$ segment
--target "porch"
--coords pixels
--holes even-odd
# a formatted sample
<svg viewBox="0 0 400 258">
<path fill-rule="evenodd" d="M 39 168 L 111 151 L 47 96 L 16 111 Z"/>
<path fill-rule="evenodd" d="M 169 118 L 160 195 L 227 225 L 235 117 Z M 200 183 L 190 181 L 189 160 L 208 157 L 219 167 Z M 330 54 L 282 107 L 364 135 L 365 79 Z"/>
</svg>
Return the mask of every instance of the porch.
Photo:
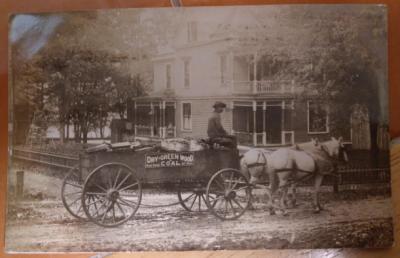
<svg viewBox="0 0 400 258">
<path fill-rule="evenodd" d="M 232 70 L 231 80 L 224 81 L 225 85 L 229 85 L 233 94 L 257 94 L 280 95 L 289 95 L 295 93 L 295 81 L 286 79 L 275 79 L 281 68 L 285 66 L 285 63 L 277 61 L 266 55 L 263 56 L 259 53 L 255 52 L 253 53 L 241 54 L 231 53 L 231 72 Z"/>
<path fill-rule="evenodd" d="M 267 101 L 252 101 L 233 101 L 233 121 L 232 134 L 236 135 L 239 143 L 245 145 L 261 146 L 288 145 L 294 144 L 295 140 L 295 133 L 292 124 L 292 111 L 294 107 L 294 102 L 291 100 Z"/>
<path fill-rule="evenodd" d="M 272 95 L 277 94 L 294 94 L 294 84 L 295 84 L 294 80 L 282 80 L 278 81 L 272 80 L 264 80 L 260 81 L 254 80 L 252 81 L 231 81 L 230 84 L 233 94 L 268 94 Z"/>
</svg>

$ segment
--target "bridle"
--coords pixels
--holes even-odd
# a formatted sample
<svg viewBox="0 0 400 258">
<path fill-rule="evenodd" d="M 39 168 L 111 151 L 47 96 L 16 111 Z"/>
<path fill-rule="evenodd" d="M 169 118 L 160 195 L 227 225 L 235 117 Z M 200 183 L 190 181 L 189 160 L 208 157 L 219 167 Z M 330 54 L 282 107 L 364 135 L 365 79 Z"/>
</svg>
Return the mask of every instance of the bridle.
<svg viewBox="0 0 400 258">
<path fill-rule="evenodd" d="M 321 149 L 327 156 L 332 162 L 336 162 L 340 161 L 341 157 L 340 159 L 341 154 L 341 152 L 343 156 L 346 155 L 344 154 L 345 150 L 344 150 L 345 148 L 339 145 L 339 150 L 338 157 L 336 158 L 330 155 L 330 153 L 326 146 L 323 144 L 321 144 Z M 344 158 L 343 159 L 343 161 L 347 162 Z"/>
</svg>

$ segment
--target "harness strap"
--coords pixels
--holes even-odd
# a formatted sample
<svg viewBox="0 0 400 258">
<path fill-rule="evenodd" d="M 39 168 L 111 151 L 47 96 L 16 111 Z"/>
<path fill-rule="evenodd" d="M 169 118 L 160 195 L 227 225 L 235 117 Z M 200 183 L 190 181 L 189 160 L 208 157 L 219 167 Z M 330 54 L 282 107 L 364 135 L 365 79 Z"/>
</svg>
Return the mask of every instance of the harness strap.
<svg viewBox="0 0 400 258">
<path fill-rule="evenodd" d="M 265 166 L 266 164 L 267 163 L 262 163 L 256 162 L 258 163 L 254 163 L 249 165 L 246 163 L 246 166 L 249 168 L 251 168 L 259 166 Z"/>
<path fill-rule="evenodd" d="M 262 152 L 257 150 L 258 155 L 257 157 L 257 161 L 256 163 L 248 164 L 247 163 L 245 159 L 244 161 L 245 165 L 249 168 L 257 167 L 261 166 L 265 168 L 267 164 L 267 160 L 265 156 Z M 264 162 L 260 162 L 260 158 L 261 156 L 264 160 Z"/>
</svg>

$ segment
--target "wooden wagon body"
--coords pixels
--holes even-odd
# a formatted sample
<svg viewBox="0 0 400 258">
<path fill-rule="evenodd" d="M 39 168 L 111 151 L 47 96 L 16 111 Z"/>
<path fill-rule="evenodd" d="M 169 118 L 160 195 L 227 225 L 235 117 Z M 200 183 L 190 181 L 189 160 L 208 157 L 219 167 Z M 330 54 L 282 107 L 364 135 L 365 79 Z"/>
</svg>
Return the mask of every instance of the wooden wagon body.
<svg viewBox="0 0 400 258">
<path fill-rule="evenodd" d="M 157 148 L 149 148 L 141 150 L 129 149 L 96 152 L 82 154 L 80 160 L 80 169 L 83 174 L 83 178 L 86 178 L 88 174 L 101 164 L 112 163 L 120 163 L 125 164 L 132 169 L 143 184 L 155 184 L 204 181 L 208 181 L 216 172 L 224 168 L 228 168 L 239 169 L 239 155 L 237 149 L 206 149 L 198 151 L 176 151 L 164 150 Z"/>
<path fill-rule="evenodd" d="M 172 185 L 178 196 L 178 203 L 189 212 L 196 211 L 200 212 L 209 211 L 220 219 L 236 219 L 242 215 L 250 203 L 250 186 L 246 177 L 239 172 L 239 154 L 236 148 L 207 148 L 197 151 L 177 151 L 165 150 L 156 145 L 151 147 L 137 148 L 109 149 L 85 153 L 80 156 L 79 163 L 65 178 L 62 189 L 62 198 L 64 206 L 73 216 L 83 219 L 87 218 L 98 225 L 109 227 L 120 225 L 132 218 L 137 211 L 141 203 L 142 189 L 153 185 L 161 186 Z"/>
</svg>

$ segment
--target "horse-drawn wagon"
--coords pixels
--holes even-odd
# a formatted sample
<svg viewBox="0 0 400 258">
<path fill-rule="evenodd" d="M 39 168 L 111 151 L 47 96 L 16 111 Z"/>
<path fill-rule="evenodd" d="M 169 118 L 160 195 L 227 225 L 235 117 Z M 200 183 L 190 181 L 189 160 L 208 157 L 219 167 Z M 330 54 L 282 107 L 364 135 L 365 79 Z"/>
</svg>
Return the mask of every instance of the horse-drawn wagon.
<svg viewBox="0 0 400 258">
<path fill-rule="evenodd" d="M 124 146 L 112 145 L 107 145 L 107 148 L 100 148 L 89 150 L 80 155 L 79 164 L 71 170 L 63 181 L 62 190 L 62 201 L 69 213 L 78 218 L 87 219 L 101 226 L 110 227 L 119 225 L 134 217 L 141 204 L 143 189 L 150 187 L 159 186 L 166 189 L 174 189 L 177 193 L 178 201 L 174 204 L 180 204 L 186 211 L 209 211 L 217 217 L 224 220 L 235 219 L 241 216 L 249 206 L 251 199 L 250 186 L 247 179 L 239 170 L 239 154 L 236 148 L 215 147 L 209 144 L 204 148 L 193 150 L 167 150 L 158 144 L 148 145 L 139 145 L 129 144 Z"/>
</svg>

